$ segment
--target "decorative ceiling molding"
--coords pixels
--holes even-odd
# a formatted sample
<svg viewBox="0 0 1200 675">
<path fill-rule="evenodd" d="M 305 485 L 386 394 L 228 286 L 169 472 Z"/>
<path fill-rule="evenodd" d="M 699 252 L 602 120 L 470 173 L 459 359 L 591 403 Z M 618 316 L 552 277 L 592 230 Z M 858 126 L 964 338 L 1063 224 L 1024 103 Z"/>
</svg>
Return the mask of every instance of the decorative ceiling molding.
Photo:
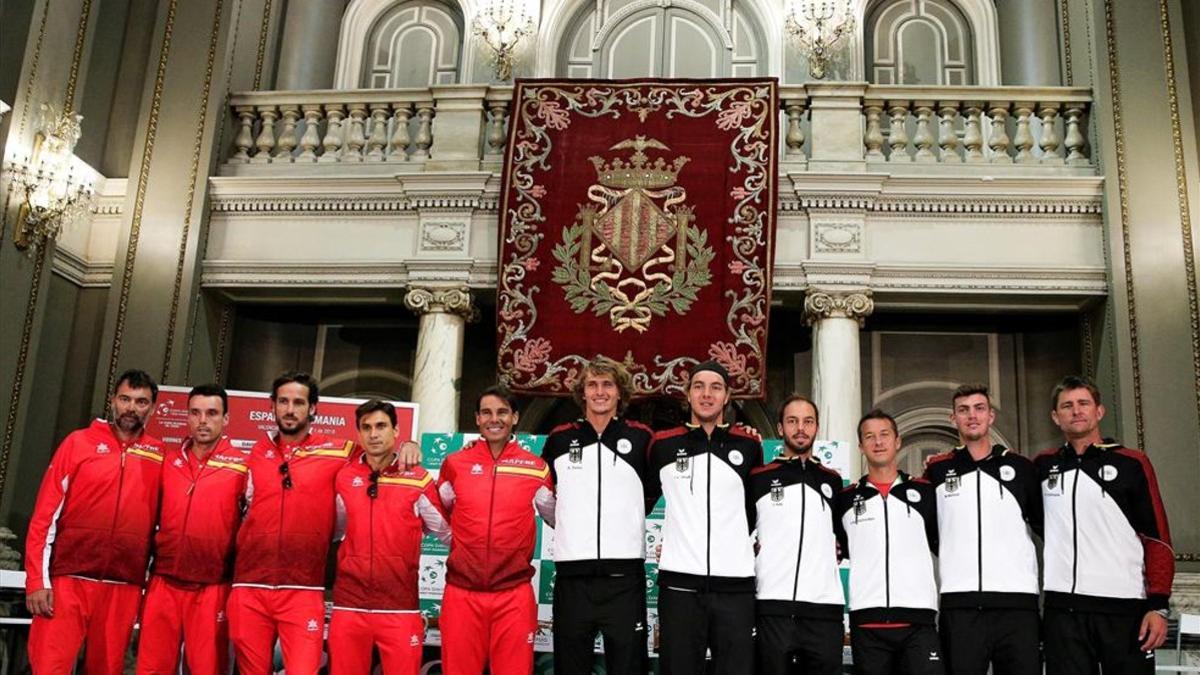
<svg viewBox="0 0 1200 675">
<path fill-rule="evenodd" d="M 107 288 L 111 286 L 114 266 L 111 261 L 104 263 L 91 262 L 63 247 L 59 246 L 55 248 L 52 261 L 52 272 L 81 288 Z"/>
</svg>

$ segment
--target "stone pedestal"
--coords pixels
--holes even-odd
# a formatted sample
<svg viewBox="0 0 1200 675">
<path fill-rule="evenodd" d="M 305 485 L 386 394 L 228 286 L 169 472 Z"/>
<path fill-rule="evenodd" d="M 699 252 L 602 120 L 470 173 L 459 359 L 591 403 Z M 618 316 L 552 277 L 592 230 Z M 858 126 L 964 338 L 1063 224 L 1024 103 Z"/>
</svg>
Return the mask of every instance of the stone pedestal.
<svg viewBox="0 0 1200 675">
<path fill-rule="evenodd" d="M 457 431 L 465 321 L 472 311 L 470 291 L 465 288 L 434 288 L 414 287 L 407 292 L 404 301 L 408 308 L 420 315 L 420 321 L 411 397 L 420 407 L 417 433 Z"/>
<path fill-rule="evenodd" d="M 815 290 L 809 292 L 805 300 L 806 320 L 813 326 L 813 364 L 812 395 L 820 410 L 820 428 L 818 439 L 841 441 L 850 444 L 850 475 L 843 478 L 855 481 L 861 472 L 860 454 L 857 450 L 857 423 L 862 413 L 861 375 L 859 341 L 859 331 L 864 320 L 873 310 L 873 302 L 868 291 L 844 292 Z"/>
</svg>

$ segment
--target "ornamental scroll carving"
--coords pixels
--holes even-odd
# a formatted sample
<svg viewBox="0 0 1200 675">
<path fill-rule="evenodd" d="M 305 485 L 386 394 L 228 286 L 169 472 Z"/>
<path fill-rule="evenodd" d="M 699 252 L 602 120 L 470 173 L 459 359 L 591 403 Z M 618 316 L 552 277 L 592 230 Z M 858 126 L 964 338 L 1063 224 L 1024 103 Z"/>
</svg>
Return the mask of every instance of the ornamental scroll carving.
<svg viewBox="0 0 1200 675">
<path fill-rule="evenodd" d="M 451 313 L 467 318 L 472 317 L 473 309 L 470 292 L 468 288 L 437 288 L 411 287 L 404 296 L 404 304 L 410 310 L 419 315 L 424 315 L 430 313 Z"/>
<path fill-rule="evenodd" d="M 874 304 L 869 291 L 850 293 L 845 293 L 818 291 L 810 291 L 805 297 L 805 320 L 810 325 L 822 319 L 833 318 L 848 318 L 855 319 L 861 326 L 874 309 Z"/>
</svg>

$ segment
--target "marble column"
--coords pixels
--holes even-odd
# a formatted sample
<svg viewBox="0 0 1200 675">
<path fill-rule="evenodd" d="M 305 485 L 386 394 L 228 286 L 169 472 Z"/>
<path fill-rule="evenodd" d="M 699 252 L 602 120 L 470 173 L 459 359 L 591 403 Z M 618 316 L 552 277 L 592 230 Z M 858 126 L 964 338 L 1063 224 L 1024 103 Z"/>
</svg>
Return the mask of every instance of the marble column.
<svg viewBox="0 0 1200 675">
<path fill-rule="evenodd" d="M 805 297 L 805 318 L 813 329 L 813 369 L 811 394 L 819 407 L 821 424 L 818 439 L 841 441 L 849 444 L 850 475 L 843 477 L 855 481 L 862 471 L 857 441 L 857 424 L 862 412 L 861 376 L 859 332 L 865 317 L 871 314 L 874 306 L 869 291 L 841 292 L 812 289 Z"/>
<path fill-rule="evenodd" d="M 471 295 L 467 288 L 412 287 L 404 296 L 405 305 L 420 316 L 419 330 L 413 380 L 412 400 L 420 405 L 418 424 L 418 432 L 457 432 L 465 322 L 472 312 Z"/>
<path fill-rule="evenodd" d="M 275 89 L 280 90 L 332 89 L 337 57 L 337 50 L 342 18 L 346 4 L 345 0 L 288 0 L 284 21 Z"/>
<path fill-rule="evenodd" d="M 999 33 L 1001 68 L 1001 85 L 1035 85 L 1058 86 L 1063 83 L 1060 67 L 1058 17 L 1058 4 L 1052 0 L 997 0 L 996 7 Z"/>
</svg>

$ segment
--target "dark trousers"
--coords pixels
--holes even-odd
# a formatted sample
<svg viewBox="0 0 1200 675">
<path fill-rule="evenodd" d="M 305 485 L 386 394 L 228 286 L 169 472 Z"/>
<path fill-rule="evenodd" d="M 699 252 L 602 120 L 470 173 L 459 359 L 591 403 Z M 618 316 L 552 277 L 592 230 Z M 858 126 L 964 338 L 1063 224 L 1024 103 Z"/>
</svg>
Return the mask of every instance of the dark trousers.
<svg viewBox="0 0 1200 675">
<path fill-rule="evenodd" d="M 1096 675 L 1103 670 L 1104 675 L 1133 675 L 1152 674 L 1155 670 L 1154 654 L 1140 651 L 1138 636 L 1143 614 L 1112 614 L 1048 608 L 1044 612 L 1044 644 L 1047 672 L 1056 675 Z"/>
<path fill-rule="evenodd" d="M 784 615 L 761 615 L 757 616 L 757 631 L 756 644 L 758 659 L 758 672 L 762 675 L 841 675 L 844 629 L 842 620 L 818 619 Z"/>
<path fill-rule="evenodd" d="M 646 621 L 646 587 L 644 573 L 618 576 L 556 576 L 553 603 L 553 629 L 554 673 L 561 675 L 590 675 L 593 671 L 595 638 L 598 632 L 603 638 L 606 672 L 642 675 L 648 670 Z"/>
<path fill-rule="evenodd" d="M 722 675 L 751 675 L 754 671 L 754 657 L 755 600 L 753 591 L 740 592 L 692 591 L 662 587 L 659 595 L 660 655 L 660 672 L 664 675 L 695 675 L 706 672 L 706 650 L 712 649 L 712 672 Z"/>
<path fill-rule="evenodd" d="M 991 664 L 993 675 L 1021 675 L 1040 673 L 1042 669 L 1040 649 L 1040 623 L 1037 611 L 1029 609 L 1006 609 L 946 608 L 939 613 L 939 626 L 947 672 L 951 675 L 986 675 Z"/>
<path fill-rule="evenodd" d="M 860 675 L 943 675 L 944 669 L 937 632 L 933 625 L 912 625 L 907 627 L 867 628 L 855 626 L 851 628 L 851 646 L 855 674 Z"/>
</svg>

